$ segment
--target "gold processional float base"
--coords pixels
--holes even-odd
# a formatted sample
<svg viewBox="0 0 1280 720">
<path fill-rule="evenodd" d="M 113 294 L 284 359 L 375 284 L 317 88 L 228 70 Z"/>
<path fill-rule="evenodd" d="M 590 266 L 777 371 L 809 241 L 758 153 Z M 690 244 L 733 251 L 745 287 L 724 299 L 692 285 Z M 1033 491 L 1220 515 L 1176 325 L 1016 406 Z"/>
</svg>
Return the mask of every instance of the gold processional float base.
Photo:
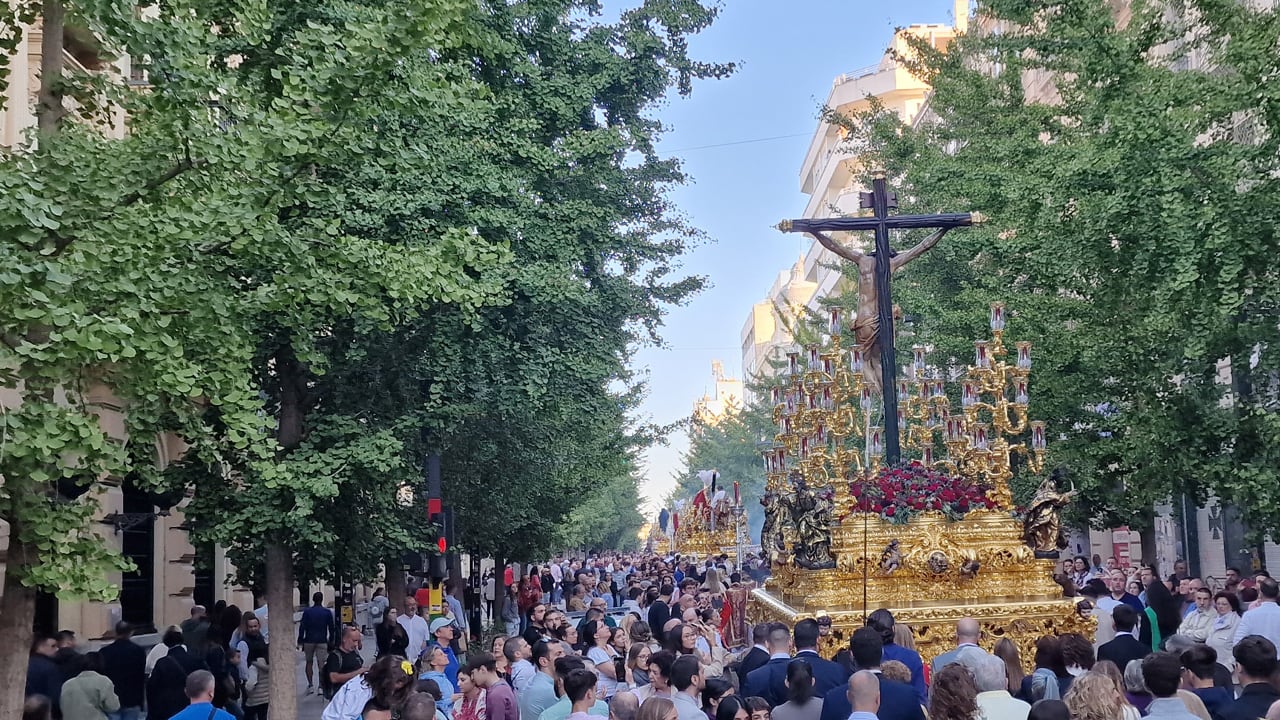
<svg viewBox="0 0 1280 720">
<path fill-rule="evenodd" d="M 874 514 L 852 513 L 832 527 L 832 554 L 837 561 L 834 569 L 807 569 L 777 561 L 764 587 L 753 590 L 747 608 L 747 622 L 780 621 L 790 624 L 825 613 L 832 621 L 832 631 L 823 653 L 829 656 L 846 646 L 852 632 L 864 625 L 864 567 L 866 571 L 866 614 L 884 607 L 892 612 L 897 622 L 910 625 L 918 650 L 925 662 L 955 647 L 955 622 L 966 617 L 979 620 L 983 633 L 980 644 L 990 651 L 1001 638 L 1009 638 L 1018 646 L 1024 666 L 1032 661 L 1036 639 L 1046 635 L 1080 633 L 1091 639 L 1095 623 L 1077 612 L 1074 600 L 1062 597 L 1062 588 L 1052 578 L 1056 560 L 1036 558 L 1023 541 L 1023 524 L 1006 512 L 979 509 L 952 523 L 939 513 L 923 513 L 900 525 L 889 523 Z"/>
</svg>

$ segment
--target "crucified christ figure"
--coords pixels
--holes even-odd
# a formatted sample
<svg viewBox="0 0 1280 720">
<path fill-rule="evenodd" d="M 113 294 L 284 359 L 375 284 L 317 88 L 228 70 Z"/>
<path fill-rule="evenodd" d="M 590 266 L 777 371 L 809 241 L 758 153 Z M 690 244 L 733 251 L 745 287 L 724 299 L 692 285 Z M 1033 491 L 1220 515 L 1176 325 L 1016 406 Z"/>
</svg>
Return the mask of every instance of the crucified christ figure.
<svg viewBox="0 0 1280 720">
<path fill-rule="evenodd" d="M 876 393 L 882 392 L 879 324 L 877 310 L 879 291 L 875 277 L 877 258 L 873 255 L 843 246 L 828 235 L 820 232 L 810 232 L 826 249 L 857 265 L 859 278 L 857 314 L 854 323 L 855 335 L 859 348 L 863 350 L 865 359 L 864 381 L 868 383 Z M 918 244 L 906 251 L 892 256 L 889 263 L 892 274 L 933 247 L 950 228 L 943 228 L 935 231 Z"/>
</svg>

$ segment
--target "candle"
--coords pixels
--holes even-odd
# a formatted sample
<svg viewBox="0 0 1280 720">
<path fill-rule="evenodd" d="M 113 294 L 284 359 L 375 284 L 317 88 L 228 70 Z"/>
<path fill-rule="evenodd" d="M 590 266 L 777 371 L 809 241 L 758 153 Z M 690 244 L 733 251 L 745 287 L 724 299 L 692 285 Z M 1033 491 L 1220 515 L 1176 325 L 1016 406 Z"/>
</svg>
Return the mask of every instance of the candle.
<svg viewBox="0 0 1280 720">
<path fill-rule="evenodd" d="M 912 349 L 913 357 L 913 371 L 918 374 L 923 372 L 925 368 L 925 347 L 922 345 L 913 345 Z"/>
<path fill-rule="evenodd" d="M 1031 343 L 1023 341 L 1016 343 L 1017 353 L 1017 368 L 1024 369 L 1031 369 Z"/>
<path fill-rule="evenodd" d="M 811 393 L 805 393 L 807 401 L 808 408 L 811 410 L 816 409 L 816 405 L 817 399 L 815 395 Z"/>
<path fill-rule="evenodd" d="M 869 451 L 871 455 L 877 457 L 883 455 L 883 429 L 879 426 L 871 426 L 869 429 Z"/>
<path fill-rule="evenodd" d="M 815 439 L 818 445 L 826 445 L 826 434 L 824 426 L 821 424 L 817 424 L 815 432 Z"/>
<path fill-rule="evenodd" d="M 827 410 L 834 410 L 834 401 L 830 387 L 824 387 L 822 397 L 822 407 Z"/>
<path fill-rule="evenodd" d="M 922 464 L 930 468 L 934 463 L 933 448 L 931 445 L 926 445 L 922 450 Z"/>
<path fill-rule="evenodd" d="M 771 398 L 772 402 L 775 406 L 781 403 L 782 392 L 780 387 L 775 386 L 771 390 Z"/>
<path fill-rule="evenodd" d="M 820 356 L 820 350 L 818 346 L 814 345 L 810 345 L 808 348 L 808 364 L 809 370 L 814 371 L 820 370 L 822 366 Z"/>
<path fill-rule="evenodd" d="M 734 501 L 735 505 L 740 505 L 740 500 L 739 485 L 738 481 L 734 481 Z"/>
<path fill-rule="evenodd" d="M 932 385 L 932 396 L 936 398 L 941 398 L 945 397 L 945 387 L 942 380 L 935 380 Z"/>
<path fill-rule="evenodd" d="M 789 435 L 792 431 L 792 422 L 790 417 L 783 417 L 783 433 Z"/>
<path fill-rule="evenodd" d="M 946 439 L 950 442 L 958 440 L 960 435 L 960 426 L 959 419 L 954 416 L 947 415 L 944 422 L 945 426 Z"/>
<path fill-rule="evenodd" d="M 976 386 L 970 382 L 965 382 L 963 385 L 962 398 L 962 407 L 969 407 L 976 403 L 977 399 Z"/>
<path fill-rule="evenodd" d="M 897 410 L 898 424 L 900 429 L 905 428 L 907 423 L 906 412 L 905 407 L 899 406 Z"/>
<path fill-rule="evenodd" d="M 808 437 L 800 437 L 800 458 L 803 460 L 808 458 L 809 452 L 809 441 Z"/>
<path fill-rule="evenodd" d="M 871 397 L 872 399 L 871 387 L 864 385 L 861 390 L 861 398 L 860 402 L 861 408 L 865 411 L 870 409 L 872 404 Z"/>
<path fill-rule="evenodd" d="M 793 376 L 799 373 L 799 354 L 795 352 L 787 353 L 788 363 L 788 373 Z"/>
<path fill-rule="evenodd" d="M 1030 422 L 1031 428 L 1032 450 L 1044 451 L 1046 448 L 1045 423 L 1041 421 Z"/>
<path fill-rule="evenodd" d="M 833 336 L 837 336 L 841 334 L 842 330 L 840 312 L 840 308 L 831 308 L 829 316 L 829 334 Z"/>
<path fill-rule="evenodd" d="M 973 438 L 975 447 L 980 450 L 987 450 L 989 447 L 987 425 L 984 423 L 975 423 L 973 430 Z"/>
<path fill-rule="evenodd" d="M 910 394 L 910 389 L 909 382 L 905 380 L 898 381 L 898 398 L 899 402 L 905 402 L 909 400 Z"/>
<path fill-rule="evenodd" d="M 1017 389 L 1015 397 L 1015 403 L 1021 405 L 1027 405 L 1029 401 L 1028 384 L 1026 380 L 1018 380 L 1016 384 Z"/>
<path fill-rule="evenodd" d="M 864 351 L 858 348 L 851 349 L 851 371 L 855 373 L 862 373 L 865 366 L 865 355 Z"/>
<path fill-rule="evenodd" d="M 825 374 L 829 376 L 834 375 L 834 365 L 833 360 L 829 357 L 824 356 L 822 360 L 822 369 Z"/>
<path fill-rule="evenodd" d="M 985 369 L 989 367 L 989 360 L 988 347 L 989 343 L 986 341 L 975 341 L 975 347 L 976 363 L 977 367 Z"/>
<path fill-rule="evenodd" d="M 795 413 L 798 408 L 798 404 L 796 396 L 796 390 L 792 389 L 786 392 L 786 414 L 790 415 Z"/>
<path fill-rule="evenodd" d="M 1003 331 L 1005 327 L 1005 305 L 1001 302 L 996 302 L 991 304 L 990 309 L 990 326 L 993 331 Z"/>
</svg>

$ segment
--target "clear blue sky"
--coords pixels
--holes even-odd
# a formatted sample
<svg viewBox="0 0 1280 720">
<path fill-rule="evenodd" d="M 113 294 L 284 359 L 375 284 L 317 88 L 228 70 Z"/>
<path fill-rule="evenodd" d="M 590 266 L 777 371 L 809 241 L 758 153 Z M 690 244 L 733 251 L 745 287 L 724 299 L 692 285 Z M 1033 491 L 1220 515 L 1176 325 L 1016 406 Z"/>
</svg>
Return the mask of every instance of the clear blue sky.
<svg viewBox="0 0 1280 720">
<path fill-rule="evenodd" d="M 667 346 L 639 351 L 634 366 L 647 372 L 650 392 L 640 414 L 653 422 L 670 423 L 689 415 L 695 400 L 711 389 L 711 361 L 719 358 L 730 375 L 741 376 L 740 333 L 750 307 L 764 297 L 778 271 L 788 268 L 808 245 L 796 236 L 784 236 L 771 227 L 783 218 L 800 217 L 807 199 L 799 190 L 799 168 L 834 77 L 879 61 L 896 27 L 917 23 L 952 23 L 952 0 L 843 0 L 725 0 L 719 20 L 690 44 L 694 55 L 702 60 L 738 62 L 739 71 L 726 80 L 697 83 L 690 99 L 674 97 L 657 114 L 670 129 L 659 149 L 682 158 L 691 182 L 673 192 L 673 199 L 694 225 L 707 232 L 710 239 L 685 257 L 684 272 L 708 276 L 711 286 L 683 307 L 671 309 L 662 334 Z M 641 492 L 649 512 L 671 488 L 688 440 L 682 433 L 672 436 L 669 445 L 651 448 L 646 454 Z M 710 145 L 795 135 L 778 140 L 705 148 Z"/>
</svg>

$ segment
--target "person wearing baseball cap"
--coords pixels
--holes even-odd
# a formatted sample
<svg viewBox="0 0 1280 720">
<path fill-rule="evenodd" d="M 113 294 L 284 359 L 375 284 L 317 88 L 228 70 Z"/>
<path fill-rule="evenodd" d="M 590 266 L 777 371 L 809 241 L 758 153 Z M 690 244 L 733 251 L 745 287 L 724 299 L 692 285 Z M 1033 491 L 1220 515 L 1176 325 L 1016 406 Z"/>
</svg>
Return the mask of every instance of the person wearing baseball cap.
<svg viewBox="0 0 1280 720">
<path fill-rule="evenodd" d="M 442 649 L 449 661 L 444 671 L 453 686 L 458 688 L 457 677 L 460 666 L 459 662 L 451 647 L 454 634 L 453 622 L 444 616 L 431 621 L 429 628 L 432 639 L 430 645 L 436 645 Z M 432 650 L 429 645 L 428 654 Z"/>
</svg>

